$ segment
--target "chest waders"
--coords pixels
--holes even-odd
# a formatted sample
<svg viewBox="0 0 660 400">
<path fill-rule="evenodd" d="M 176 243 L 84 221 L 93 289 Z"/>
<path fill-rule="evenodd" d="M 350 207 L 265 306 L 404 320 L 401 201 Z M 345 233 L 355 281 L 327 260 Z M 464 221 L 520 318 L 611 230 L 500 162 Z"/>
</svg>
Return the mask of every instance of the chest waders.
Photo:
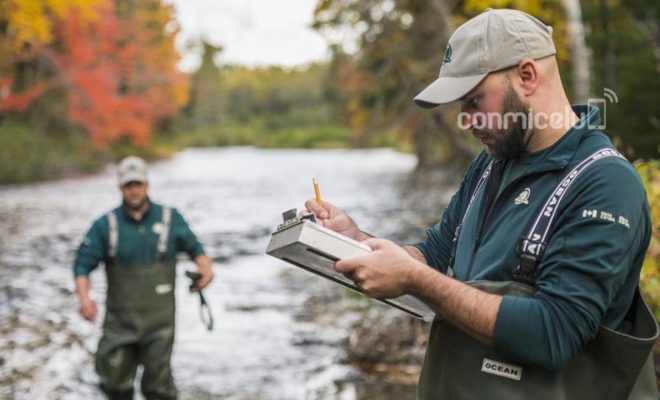
<svg viewBox="0 0 660 400">
<path fill-rule="evenodd" d="M 111 261 L 106 267 L 108 286 L 107 294 L 106 313 L 103 325 L 103 335 L 99 343 L 96 358 L 96 368 L 101 380 L 101 386 L 110 399 L 133 399 L 133 387 L 137 366 L 141 364 L 144 368 L 141 384 L 141 391 L 148 400 L 177 398 L 171 371 L 170 361 L 175 329 L 175 260 L 165 261 L 171 214 L 171 209 L 163 208 L 163 228 L 160 233 L 155 263 L 149 265 L 127 266 L 117 262 L 118 228 L 116 215 L 112 212 L 108 213 L 110 232 L 109 254 Z"/>
<path fill-rule="evenodd" d="M 600 325 L 596 336 L 573 360 L 557 374 L 540 368 L 523 365 L 500 355 L 492 348 L 473 339 L 449 323 L 438 319 L 433 323 L 418 387 L 418 400 L 479 400 L 483 399 L 526 400 L 658 400 L 651 350 L 658 336 L 658 324 L 637 289 L 632 303 L 618 332 Z M 559 203 L 572 183 L 584 169 L 599 159 L 612 156 L 621 157 L 616 151 L 603 149 L 588 157 L 565 177 L 546 202 L 529 233 L 520 243 L 518 250 L 520 255 L 519 264 L 513 270 L 511 282 L 473 281 L 466 283 L 488 293 L 525 297 L 532 297 L 534 283 L 538 276 L 538 264 L 541 259 L 553 219 Z M 492 162 L 486 169 L 475 189 L 465 213 L 469 211 L 473 202 L 491 171 Z M 447 276 L 452 277 L 453 263 L 462 223 L 456 229 Z"/>
</svg>

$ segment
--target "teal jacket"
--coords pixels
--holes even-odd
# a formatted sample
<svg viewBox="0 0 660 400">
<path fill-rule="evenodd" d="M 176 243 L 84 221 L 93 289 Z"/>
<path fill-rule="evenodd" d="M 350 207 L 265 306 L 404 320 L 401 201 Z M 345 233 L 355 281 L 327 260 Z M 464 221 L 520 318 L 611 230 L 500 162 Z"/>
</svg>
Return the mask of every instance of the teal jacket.
<svg viewBox="0 0 660 400">
<path fill-rule="evenodd" d="M 626 160 L 616 157 L 608 157 L 595 162 L 574 182 L 560 204 L 543 257 L 539 265 L 540 273 L 532 298 L 504 297 L 496 319 L 494 341 L 496 350 L 523 363 L 557 371 L 594 338 L 600 325 L 616 329 L 623 320 L 639 281 L 640 270 L 651 235 L 651 221 L 644 187 L 634 167 Z M 515 161 L 501 162 L 505 172 L 490 215 L 486 220 L 485 190 L 481 191 L 465 218 L 456 253 L 454 267 L 455 278 L 463 281 L 476 280 L 509 281 L 519 258 L 516 248 L 521 239 L 530 229 L 543 204 L 567 172 L 584 159 L 601 148 L 614 148 L 605 134 L 588 128 L 600 122 L 598 109 L 578 106 L 573 108 L 582 120 L 552 146 L 537 153 L 527 154 Z M 471 162 L 460 187 L 445 210 L 439 223 L 428 230 L 426 240 L 416 245 L 431 266 L 446 272 L 455 230 L 462 218 L 477 183 L 491 159 L 485 151 Z"/>
<path fill-rule="evenodd" d="M 163 207 L 151 201 L 149 209 L 140 222 L 133 219 L 123 205 L 113 210 L 117 216 L 119 239 L 117 249 L 117 262 L 123 266 L 132 267 L 137 267 L 151 264 L 157 261 L 158 229 L 162 221 Z M 73 269 L 75 277 L 86 276 L 102 262 L 107 264 L 111 261 L 108 254 L 109 246 L 109 224 L 107 214 L 96 220 L 86 235 L 78 250 Z M 175 261 L 177 252 L 186 252 L 192 259 L 204 253 L 204 250 L 184 219 L 176 209 L 172 209 L 170 228 L 164 261 Z"/>
</svg>

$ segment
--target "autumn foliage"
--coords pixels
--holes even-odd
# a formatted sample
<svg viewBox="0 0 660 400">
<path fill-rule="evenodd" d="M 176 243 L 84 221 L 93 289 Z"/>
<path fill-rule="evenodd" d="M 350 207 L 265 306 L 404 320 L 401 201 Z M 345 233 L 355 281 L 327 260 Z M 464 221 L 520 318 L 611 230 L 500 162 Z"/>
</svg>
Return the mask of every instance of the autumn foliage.
<svg viewBox="0 0 660 400">
<path fill-rule="evenodd" d="M 172 8 L 161 4 L 159 0 L 128 2 L 101 0 L 86 2 L 69 2 L 65 8 L 60 1 L 28 2 L 17 0 L 0 0 L 0 10 L 14 10 L 14 13 L 0 14 L 0 27 L 3 21 L 8 28 L 4 34 L 0 30 L 0 47 L 14 56 L 0 65 L 0 112 L 22 113 L 41 96 L 53 96 L 68 103 L 68 123 L 80 126 L 89 133 L 94 144 L 101 147 L 125 137 L 137 145 L 145 146 L 160 122 L 173 118 L 186 101 L 187 80 L 176 68 L 178 56 L 174 49 L 175 29 L 167 29 L 172 21 Z M 34 23 L 24 26 L 21 22 L 31 15 Z M 25 74 L 35 66 L 39 64 L 38 73 Z"/>
<path fill-rule="evenodd" d="M 643 266 L 641 280 L 640 284 L 645 295 L 645 298 L 655 315 L 657 319 L 660 319 L 660 162 L 657 160 L 646 162 L 639 162 L 635 165 L 646 187 L 648 200 L 653 223 L 653 232 L 649 248 Z"/>
</svg>

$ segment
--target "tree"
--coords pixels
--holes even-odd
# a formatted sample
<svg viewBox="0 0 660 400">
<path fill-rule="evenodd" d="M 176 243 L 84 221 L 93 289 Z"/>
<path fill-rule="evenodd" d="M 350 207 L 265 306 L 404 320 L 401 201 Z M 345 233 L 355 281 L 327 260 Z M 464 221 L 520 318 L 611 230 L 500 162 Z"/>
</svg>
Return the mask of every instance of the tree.
<svg viewBox="0 0 660 400">
<path fill-rule="evenodd" d="M 36 69 L 42 55 L 43 48 L 56 40 L 53 34 L 54 26 L 72 12 L 77 13 L 84 22 L 91 23 L 97 19 L 101 11 L 100 0 L 73 0 L 69 1 L 49 0 L 36 1 L 0 0 L 0 67 L 0 114 L 10 112 L 23 112 L 40 96 L 44 93 L 48 85 L 48 79 Z"/>
<path fill-rule="evenodd" d="M 356 52 L 350 57 L 335 51 L 336 62 L 343 60 L 344 65 L 334 68 L 340 73 L 337 77 L 348 95 L 347 108 L 348 118 L 358 138 L 381 134 L 386 130 L 396 130 L 402 139 L 411 141 L 422 166 L 451 160 L 464 165 L 474 151 L 463 136 L 457 134 L 451 111 L 446 108 L 435 111 L 432 119 L 425 115 L 412 104 L 413 97 L 433 80 L 439 69 L 447 42 L 453 29 L 452 14 L 457 6 L 457 1 L 433 1 L 411 0 L 393 2 L 388 0 L 350 1 L 322 0 L 317 4 L 314 27 L 328 38 L 336 37 L 338 32 L 349 30 L 355 33 Z M 346 48 L 346 43 L 333 43 L 336 49 Z"/>
<path fill-rule="evenodd" d="M 571 54 L 571 66 L 573 89 L 573 101 L 578 102 L 584 102 L 590 97 L 591 69 L 591 52 L 586 43 L 586 37 L 584 24 L 582 20 L 581 6 L 579 0 L 564 0 L 563 3 L 567 17 Z"/>
<path fill-rule="evenodd" d="M 616 145 L 628 158 L 657 158 L 660 153 L 660 116 L 657 105 L 660 101 L 660 72 L 656 55 L 656 38 L 651 32 L 653 24 L 647 21 L 647 15 L 657 15 L 660 8 L 659 2 L 640 0 L 631 2 L 591 0 L 583 0 L 584 21 L 590 28 L 590 33 L 587 38 L 593 53 L 594 62 L 593 91 L 596 96 L 604 98 L 607 102 L 605 107 L 607 132 L 613 139 Z"/>
<path fill-rule="evenodd" d="M 211 126 L 219 124 L 223 118 L 223 109 L 224 105 L 222 95 L 220 71 L 214 60 L 215 56 L 222 51 L 222 47 L 213 45 L 205 41 L 202 41 L 202 56 L 200 66 L 193 75 L 190 90 L 189 101 L 185 108 L 185 113 L 192 123 L 193 127 Z"/>
<path fill-rule="evenodd" d="M 53 118 L 68 119 L 62 126 L 72 122 L 84 128 L 90 135 L 94 144 L 102 147 L 125 136 L 137 145 L 147 145 L 152 132 L 174 116 L 187 100 L 187 79 L 175 68 L 179 57 L 174 48 L 174 40 L 177 30 L 173 24 L 172 7 L 163 5 L 157 0 L 146 0 L 138 2 L 123 0 L 95 0 L 94 18 L 89 17 L 90 9 L 81 6 L 62 6 L 65 2 L 50 0 L 43 3 L 27 2 L 16 2 L 38 16 L 40 11 L 53 14 L 50 18 L 36 19 L 34 30 L 7 29 L 5 44 L 19 41 L 29 50 L 14 54 L 9 63 L 14 67 L 5 73 L 10 77 L 0 80 L 0 88 L 12 87 L 11 94 L 0 99 L 0 110 L 22 111 L 39 98 L 50 105 L 61 104 L 64 97 L 68 102 L 65 115 L 57 114 Z M 70 4 L 87 4 L 78 0 Z M 65 7 L 60 10 L 49 6 Z M 10 3 L 1 3 L 4 8 Z"/>
<path fill-rule="evenodd" d="M 429 83 L 436 78 L 448 40 L 456 27 L 469 18 L 482 12 L 489 7 L 511 7 L 534 13 L 547 23 L 555 26 L 556 37 L 564 37 L 563 10 L 558 0 L 513 1 L 453 0 L 402 0 L 398 1 L 384 0 L 320 0 L 316 8 L 314 27 L 331 40 L 341 32 L 354 32 L 356 52 L 349 56 L 344 54 L 352 43 L 332 42 L 339 51 L 335 51 L 335 59 L 345 64 L 334 68 L 338 73 L 336 78 L 347 94 L 347 111 L 349 121 L 359 137 L 380 134 L 384 130 L 395 129 L 403 139 L 411 141 L 422 167 L 439 163 L 464 166 L 480 147 L 467 135 L 459 133 L 456 122 L 457 106 L 444 106 L 431 112 L 431 116 L 414 107 L 411 100 Z M 568 59 L 561 42 L 558 47 L 560 61 Z"/>
</svg>

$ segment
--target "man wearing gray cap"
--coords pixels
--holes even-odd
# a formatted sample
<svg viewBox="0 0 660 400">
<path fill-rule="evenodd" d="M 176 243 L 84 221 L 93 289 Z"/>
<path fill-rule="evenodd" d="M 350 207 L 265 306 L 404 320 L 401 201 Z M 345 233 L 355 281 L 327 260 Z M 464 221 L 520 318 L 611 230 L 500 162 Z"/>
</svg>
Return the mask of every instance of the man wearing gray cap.
<svg viewBox="0 0 660 400">
<path fill-rule="evenodd" d="M 108 281 L 105 318 L 103 324 L 103 334 L 98 346 L 95 363 L 102 389 L 109 399 L 133 399 L 133 386 L 138 365 L 144 366 L 140 388 L 147 400 L 175 399 L 177 395 L 170 367 L 170 359 L 174 338 L 175 299 L 174 294 L 176 254 L 185 251 L 195 263 L 201 278 L 196 281 L 194 290 L 201 290 L 210 283 L 214 275 L 209 257 L 205 255 L 202 246 L 177 210 L 152 202 L 148 196 L 147 166 L 143 159 L 131 156 L 122 160 L 118 167 L 118 179 L 123 203 L 95 221 L 79 248 L 73 268 L 80 305 L 80 313 L 86 320 L 95 321 L 98 306 L 89 296 L 89 273 L 103 261 Z"/>
<path fill-rule="evenodd" d="M 616 151 L 606 135 L 593 127 L 601 125 L 597 108 L 570 105 L 559 75 L 551 28 L 529 15 L 515 10 L 488 10 L 461 25 L 449 39 L 439 77 L 413 100 L 425 109 L 458 100 L 462 108 L 457 123 L 481 141 L 485 148 L 469 165 L 462 183 L 436 225 L 427 230 L 427 239 L 410 247 L 367 236 L 345 213 L 325 201 L 323 208 L 310 199 L 305 204 L 324 226 L 366 243 L 375 251 L 367 255 L 337 261 L 335 268 L 353 280 L 370 297 L 389 298 L 411 293 L 428 304 L 438 315 L 432 327 L 418 389 L 418 399 L 657 399 L 657 394 L 650 351 L 658 335 L 658 325 L 638 294 L 639 274 L 652 231 L 645 190 L 634 168 Z"/>
</svg>

